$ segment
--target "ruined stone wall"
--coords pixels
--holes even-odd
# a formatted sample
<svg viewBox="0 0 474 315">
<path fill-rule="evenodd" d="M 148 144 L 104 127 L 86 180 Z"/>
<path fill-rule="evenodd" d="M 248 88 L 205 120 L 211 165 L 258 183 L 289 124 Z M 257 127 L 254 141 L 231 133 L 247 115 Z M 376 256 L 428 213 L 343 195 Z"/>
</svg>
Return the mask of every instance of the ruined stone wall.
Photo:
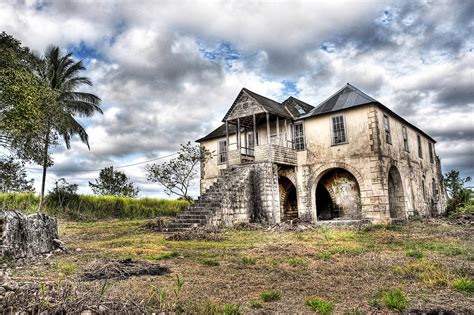
<svg viewBox="0 0 474 315">
<path fill-rule="evenodd" d="M 30 258 L 40 254 L 51 252 L 58 246 L 58 229 L 56 219 L 43 214 L 33 214 L 28 216 L 18 212 L 0 212 L 0 228 L 1 238 L 0 249 L 2 257 L 23 258 Z"/>
<path fill-rule="evenodd" d="M 280 218 L 279 207 L 278 177 L 277 172 L 271 163 L 262 162 L 235 166 L 226 170 L 223 176 L 227 176 L 228 180 L 223 180 L 220 187 L 220 204 L 219 209 L 215 214 L 211 220 L 211 224 L 215 226 L 231 226 L 237 223 L 248 223 L 252 222 L 271 223 L 279 222 Z"/>
<path fill-rule="evenodd" d="M 382 140 L 381 145 L 383 178 L 388 179 L 389 170 L 393 165 L 397 168 L 401 176 L 404 196 L 403 202 L 406 210 L 406 217 L 415 215 L 426 216 L 435 215 L 444 213 L 446 206 L 446 193 L 442 181 L 441 168 L 439 160 L 436 155 L 435 144 L 432 144 L 433 152 L 433 162 L 430 161 L 429 144 L 433 142 L 421 133 L 392 116 L 381 109 L 377 108 L 378 118 L 381 122 L 385 113 L 389 118 L 392 144 L 386 142 L 383 127 L 381 127 Z M 403 139 L 402 126 L 406 126 L 408 138 L 408 151 L 405 149 Z M 418 154 L 418 148 L 417 135 L 421 138 L 422 157 L 421 159 Z M 432 185 L 434 181 L 436 191 L 434 193 Z M 385 188 L 388 196 L 388 184 Z"/>
</svg>

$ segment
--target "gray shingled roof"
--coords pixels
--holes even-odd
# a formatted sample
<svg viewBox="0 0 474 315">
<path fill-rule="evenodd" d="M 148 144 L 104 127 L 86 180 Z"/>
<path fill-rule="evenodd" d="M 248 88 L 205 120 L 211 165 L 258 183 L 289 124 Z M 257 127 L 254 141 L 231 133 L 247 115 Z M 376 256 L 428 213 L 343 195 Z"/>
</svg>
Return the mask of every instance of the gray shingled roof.
<svg viewBox="0 0 474 315">
<path fill-rule="evenodd" d="M 298 118 L 306 114 L 315 108 L 313 106 L 295 98 L 291 96 L 281 104 L 294 116 L 292 117 Z"/>
<path fill-rule="evenodd" d="M 328 98 L 306 115 L 299 117 L 302 118 L 307 118 L 318 115 L 327 113 L 358 106 L 365 104 L 374 103 L 378 103 L 378 101 L 369 96 L 350 84 L 348 83 L 344 87 Z"/>
<path fill-rule="evenodd" d="M 197 142 L 202 142 L 202 141 L 211 139 L 225 137 L 226 135 L 226 131 L 225 124 L 223 124 L 204 137 L 203 137 L 199 139 L 195 141 Z M 229 135 L 231 135 L 235 134 L 237 129 L 235 125 L 229 124 L 228 129 L 229 127 Z"/>
</svg>

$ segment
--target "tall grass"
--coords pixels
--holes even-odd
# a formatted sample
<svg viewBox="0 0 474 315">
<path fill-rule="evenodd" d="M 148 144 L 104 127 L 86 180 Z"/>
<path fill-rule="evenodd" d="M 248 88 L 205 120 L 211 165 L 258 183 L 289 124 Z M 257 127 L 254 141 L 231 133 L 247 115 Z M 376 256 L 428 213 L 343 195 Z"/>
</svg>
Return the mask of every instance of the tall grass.
<svg viewBox="0 0 474 315">
<path fill-rule="evenodd" d="M 44 212 L 54 215 L 73 219 L 94 220 L 117 218 L 152 218 L 162 216 L 174 216 L 189 205 L 187 201 L 149 198 L 142 198 L 138 199 L 122 197 L 102 196 L 78 195 L 78 197 L 67 202 L 61 207 L 47 197 L 45 205 Z M 5 194 L 0 194 L 0 210 L 15 210 L 30 213 L 35 212 L 39 201 L 39 196 L 29 193 L 7 193 Z"/>
</svg>

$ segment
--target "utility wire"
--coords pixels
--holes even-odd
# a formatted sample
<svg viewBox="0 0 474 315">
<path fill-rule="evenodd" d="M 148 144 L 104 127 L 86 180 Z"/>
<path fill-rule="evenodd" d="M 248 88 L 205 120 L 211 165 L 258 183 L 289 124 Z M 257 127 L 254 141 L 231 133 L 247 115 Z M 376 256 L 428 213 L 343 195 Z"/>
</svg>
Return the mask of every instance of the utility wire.
<svg viewBox="0 0 474 315">
<path fill-rule="evenodd" d="M 152 159 L 140 162 L 118 166 L 113 168 L 115 169 L 119 169 L 134 166 L 143 164 L 171 157 L 178 154 L 177 152 L 164 156 Z M 50 169 L 51 172 L 58 173 L 85 173 L 101 171 L 103 169 L 88 170 L 68 171 L 55 171 Z M 25 169 L 36 171 L 41 171 L 44 169 L 36 168 L 25 167 Z"/>
</svg>

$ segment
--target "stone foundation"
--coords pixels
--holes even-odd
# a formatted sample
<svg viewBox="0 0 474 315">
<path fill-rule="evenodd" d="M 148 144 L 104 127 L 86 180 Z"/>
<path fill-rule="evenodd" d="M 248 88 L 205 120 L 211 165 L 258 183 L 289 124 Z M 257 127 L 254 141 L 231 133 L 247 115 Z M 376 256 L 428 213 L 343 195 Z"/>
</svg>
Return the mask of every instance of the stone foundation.
<svg viewBox="0 0 474 315">
<path fill-rule="evenodd" d="M 29 215 L 25 215 L 18 212 L 6 211 L 8 212 L 0 212 L 0 253 L 2 257 L 11 258 L 31 258 L 37 255 L 47 253 L 52 251 L 60 246 L 60 242 L 58 239 L 58 228 L 56 219 L 40 213 Z"/>
</svg>

